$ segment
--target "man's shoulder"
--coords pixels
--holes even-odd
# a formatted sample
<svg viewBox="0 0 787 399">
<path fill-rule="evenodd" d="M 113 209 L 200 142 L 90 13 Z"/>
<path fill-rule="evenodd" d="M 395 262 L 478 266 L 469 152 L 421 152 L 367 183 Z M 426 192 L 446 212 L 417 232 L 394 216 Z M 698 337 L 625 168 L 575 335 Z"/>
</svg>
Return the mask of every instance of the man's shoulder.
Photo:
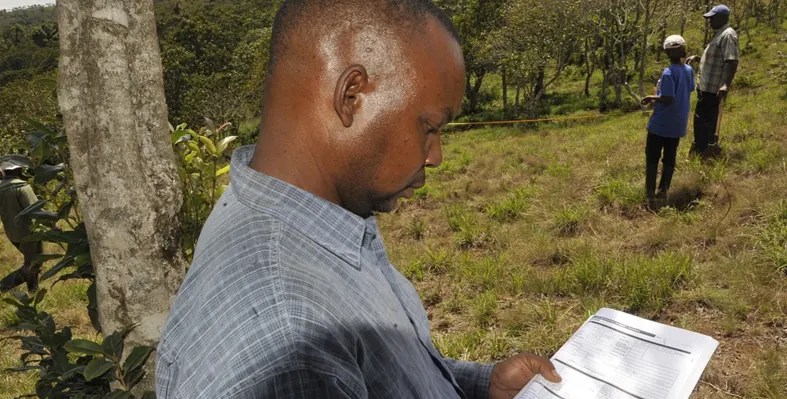
<svg viewBox="0 0 787 399">
<path fill-rule="evenodd" d="M 662 72 L 662 78 L 664 77 L 668 77 L 673 75 L 673 73 L 671 65 L 666 67 L 665 68 Z"/>
<path fill-rule="evenodd" d="M 682 66 L 680 69 L 681 73 L 683 73 L 686 77 L 690 79 L 693 78 L 694 74 L 694 70 L 690 65 L 686 64 L 682 64 Z"/>
<path fill-rule="evenodd" d="M 728 27 L 722 32 L 722 36 L 726 36 L 725 37 L 737 39 L 738 37 L 737 32 L 734 28 L 730 27 Z"/>
</svg>

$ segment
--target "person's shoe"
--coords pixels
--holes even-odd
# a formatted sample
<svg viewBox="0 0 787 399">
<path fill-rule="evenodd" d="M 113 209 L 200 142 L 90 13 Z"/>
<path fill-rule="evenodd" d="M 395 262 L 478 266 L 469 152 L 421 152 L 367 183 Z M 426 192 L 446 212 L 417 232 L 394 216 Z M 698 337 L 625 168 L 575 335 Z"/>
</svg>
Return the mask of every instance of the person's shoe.
<svg viewBox="0 0 787 399">
<path fill-rule="evenodd" d="M 710 160 L 715 159 L 720 157 L 722 152 L 721 148 L 717 142 L 713 144 L 709 144 L 707 148 L 701 153 L 701 158 L 704 160 Z"/>
<path fill-rule="evenodd" d="M 647 205 L 648 209 L 655 211 L 658 207 L 658 203 L 656 195 L 650 193 L 647 197 Z"/>
<path fill-rule="evenodd" d="M 656 201 L 658 205 L 658 207 L 663 207 L 667 205 L 668 197 L 668 191 L 666 190 L 662 190 L 664 191 L 659 191 L 656 195 Z"/>
</svg>

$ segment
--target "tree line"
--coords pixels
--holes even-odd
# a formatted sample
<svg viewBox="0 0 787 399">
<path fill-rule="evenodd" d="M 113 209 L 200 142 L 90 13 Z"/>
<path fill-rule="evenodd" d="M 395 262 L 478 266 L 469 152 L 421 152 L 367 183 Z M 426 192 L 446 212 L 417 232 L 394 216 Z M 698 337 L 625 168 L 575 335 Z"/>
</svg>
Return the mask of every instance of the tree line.
<svg viewBox="0 0 787 399">
<path fill-rule="evenodd" d="M 702 13 L 716 4 L 707 0 L 553 0 L 546 2 L 535 0 L 436 0 L 437 4 L 450 14 L 460 35 L 467 64 L 467 86 L 463 113 L 470 116 L 492 109 L 499 116 L 536 116 L 549 113 L 544 100 L 567 73 L 571 73 L 570 79 L 583 81 L 582 93 L 602 112 L 634 104 L 649 91 L 659 75 L 652 61 L 661 59 L 660 43 L 668 34 L 685 32 L 688 26 L 703 26 Z M 273 16 L 281 0 L 160 0 L 156 2 L 156 25 L 164 70 L 165 92 L 170 121 L 196 126 L 203 125 L 206 118 L 219 122 L 233 122 L 232 130 L 242 143 L 252 143 L 256 135 L 256 118 L 260 113 Z M 53 78 L 59 51 L 55 7 L 36 7 L 0 12 L 0 145 L 3 151 L 24 146 L 24 125 L 18 116 L 25 115 L 46 123 L 58 123 L 56 102 L 44 91 L 28 82 L 40 77 Z M 747 49 L 749 29 L 760 22 L 778 27 L 784 17 L 785 7 L 781 0 L 730 0 L 732 23 L 741 33 L 741 48 Z M 492 93 L 483 91 L 491 76 L 500 76 L 502 90 Z M 690 43 L 690 49 L 698 53 L 705 43 Z M 704 41 L 708 41 L 711 33 L 705 28 Z"/>
</svg>

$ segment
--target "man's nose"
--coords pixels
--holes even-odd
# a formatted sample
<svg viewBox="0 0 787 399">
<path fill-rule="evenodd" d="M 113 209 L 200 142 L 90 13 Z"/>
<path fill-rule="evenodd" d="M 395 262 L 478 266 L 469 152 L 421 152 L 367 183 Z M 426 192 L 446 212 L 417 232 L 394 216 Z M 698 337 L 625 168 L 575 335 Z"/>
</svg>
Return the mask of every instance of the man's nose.
<svg viewBox="0 0 787 399">
<path fill-rule="evenodd" d="M 427 156 L 425 160 L 425 167 L 439 167 L 442 161 L 442 156 L 440 134 L 434 134 L 429 136 L 427 140 Z"/>
</svg>

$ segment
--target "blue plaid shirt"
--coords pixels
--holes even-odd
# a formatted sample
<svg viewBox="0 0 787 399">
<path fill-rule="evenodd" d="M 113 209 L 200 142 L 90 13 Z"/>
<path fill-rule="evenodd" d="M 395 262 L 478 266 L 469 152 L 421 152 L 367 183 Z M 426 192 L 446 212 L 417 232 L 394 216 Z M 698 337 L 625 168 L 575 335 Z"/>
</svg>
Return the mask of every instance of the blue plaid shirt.
<svg viewBox="0 0 787 399">
<path fill-rule="evenodd" d="M 158 349 L 156 377 L 158 399 L 185 398 L 487 398 L 492 366 L 444 358 L 432 344 L 427 317 L 415 288 L 389 262 L 374 218 L 364 219 L 300 189 L 248 168 L 254 148 L 244 146 L 233 153 L 230 187 L 220 199 L 204 227 L 190 269 L 171 310 Z"/>
</svg>

